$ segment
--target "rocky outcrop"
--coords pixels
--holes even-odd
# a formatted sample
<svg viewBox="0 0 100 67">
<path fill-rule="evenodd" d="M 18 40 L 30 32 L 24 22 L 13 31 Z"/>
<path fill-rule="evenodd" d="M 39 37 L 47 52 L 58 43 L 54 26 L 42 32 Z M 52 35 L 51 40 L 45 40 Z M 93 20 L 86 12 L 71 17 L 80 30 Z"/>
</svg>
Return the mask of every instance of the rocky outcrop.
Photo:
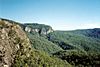
<svg viewBox="0 0 100 67">
<path fill-rule="evenodd" d="M 54 31 L 52 28 L 49 28 L 48 32 L 47 30 L 47 34 L 48 34 Z"/>
<path fill-rule="evenodd" d="M 45 28 L 42 28 L 40 32 L 41 35 L 46 35 L 47 33 Z"/>
<path fill-rule="evenodd" d="M 48 28 L 45 24 L 43 27 L 40 23 L 39 25 L 38 23 L 39 27 L 36 27 L 31 24 L 30 23 L 31 26 L 26 25 L 24 30 L 27 32 L 30 32 L 35 33 L 33 32 L 38 33 L 42 35 L 46 35 L 52 32 L 53 32 L 53 30 L 49 25 Z M 41 27 L 40 28 L 40 26 L 41 26 Z M 33 29 L 33 27 L 34 27 L 34 28 Z"/>
<path fill-rule="evenodd" d="M 46 35 L 50 33 L 54 31 L 52 30 L 54 29 L 50 28 L 47 30 L 44 28 L 42 28 L 40 32 L 40 34 L 45 35 Z"/>
<path fill-rule="evenodd" d="M 31 45 L 27 36 L 26 35 L 25 31 L 30 32 L 40 32 L 38 33 L 42 32 L 44 34 L 49 30 L 46 28 L 40 27 L 42 28 L 31 28 L 27 26 L 20 26 L 23 24 L 15 23 L 14 22 L 14 21 L 3 20 L 5 19 L 2 20 L 1 18 L 0 23 L 0 67 L 62 67 L 60 66 L 65 67 L 67 66 L 68 67 L 72 66 L 70 64 L 66 62 L 61 60 L 61 59 L 56 58 L 52 56 L 52 57 L 47 54 L 47 53 L 37 50 L 33 49 Z M 43 39 L 37 41 L 44 41 L 42 40 Z M 49 43 L 47 44 L 51 46 Z M 36 45 L 38 44 L 36 43 L 35 43 Z M 24 28 L 27 27 L 26 29 Z M 40 43 L 42 42 L 38 42 Z"/>
<path fill-rule="evenodd" d="M 29 27 L 25 27 L 25 31 L 27 32 L 31 32 L 31 28 Z"/>
<path fill-rule="evenodd" d="M 31 32 L 37 32 L 38 34 L 39 30 L 40 29 L 33 29 L 29 27 L 26 26 L 25 29 L 25 31 L 30 33 Z"/>
<path fill-rule="evenodd" d="M 1 19 L 0 22 L 0 67 L 9 67 L 13 64 L 14 60 L 15 57 L 18 50 L 24 45 L 24 46 L 28 46 L 29 49 L 30 45 L 29 40 L 26 35 L 22 29 L 19 25 L 10 23 L 7 21 L 5 21 Z"/>
</svg>

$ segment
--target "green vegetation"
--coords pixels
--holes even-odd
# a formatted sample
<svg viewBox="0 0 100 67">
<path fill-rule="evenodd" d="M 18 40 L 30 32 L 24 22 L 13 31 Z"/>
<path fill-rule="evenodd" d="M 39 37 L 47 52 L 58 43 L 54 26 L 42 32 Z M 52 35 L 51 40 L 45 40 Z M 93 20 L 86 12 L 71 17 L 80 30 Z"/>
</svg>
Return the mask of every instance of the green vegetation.
<svg viewBox="0 0 100 67">
<path fill-rule="evenodd" d="M 95 29 L 91 29 L 79 30 L 70 31 L 70 32 L 81 35 L 84 35 L 88 37 L 96 38 L 100 38 L 100 28 L 93 28 Z"/>
<path fill-rule="evenodd" d="M 79 33 L 76 31 L 56 31 L 54 32 L 49 34 L 48 37 L 49 40 L 63 48 L 64 50 L 73 49 L 84 50 L 88 52 L 99 52 L 100 50 L 100 39 L 98 38 L 96 38 L 84 35 L 81 31 L 81 33 Z M 84 32 L 86 33 L 85 30 Z M 99 33 L 98 35 L 100 35 Z"/>
<path fill-rule="evenodd" d="M 92 66 L 96 67 L 100 66 L 100 37 L 99 39 L 100 33 L 100 29 L 91 29 L 87 30 L 83 30 L 67 31 L 56 31 L 52 33 L 48 34 L 48 40 L 49 40 L 58 45 L 63 49 L 66 51 L 60 51 L 56 53 L 54 53 L 54 57 L 55 56 L 62 59 L 62 60 L 66 60 L 68 62 L 72 65 L 76 67 L 85 67 L 83 66 L 90 67 L 94 67 Z"/>
<path fill-rule="evenodd" d="M 47 54 L 44 52 L 39 51 L 35 50 L 31 50 L 33 51 L 27 51 L 27 53 L 24 53 L 20 51 L 18 52 L 18 56 L 16 56 L 15 60 L 15 64 L 14 62 L 13 67 L 71 67 L 71 65 L 65 61 L 62 61 L 62 60 L 55 57 L 51 57 Z M 29 54 L 31 56 L 26 56 Z M 22 55 L 22 53 L 23 53 L 23 54 Z"/>
<path fill-rule="evenodd" d="M 30 43 L 29 45 L 28 42 L 25 40 L 21 40 L 20 38 L 16 38 L 18 39 L 15 39 L 17 44 L 19 44 L 19 48 L 21 48 L 17 50 L 19 51 L 17 51 L 14 59 L 14 64 L 13 62 L 12 67 L 57 67 L 55 66 L 60 67 L 67 67 L 65 66 L 71 67 L 71 65 L 66 61 L 64 61 L 56 57 L 50 56 L 49 56 L 47 52 L 46 54 L 46 52 L 33 49 L 30 47 Z"/>
<path fill-rule="evenodd" d="M 27 33 L 27 34 L 29 38 L 33 48 L 41 51 L 44 51 L 50 54 L 53 53 L 57 52 L 62 50 L 59 46 L 49 41 L 43 37 L 42 37 L 38 35 L 34 35 L 30 33 Z"/>
<path fill-rule="evenodd" d="M 61 51 L 54 54 L 56 56 L 62 59 L 63 60 L 65 60 L 75 67 L 85 67 L 83 66 L 87 67 L 91 67 L 95 66 L 93 67 L 100 66 L 100 53 L 88 53 L 76 50 L 67 50 L 65 51 Z"/>
<path fill-rule="evenodd" d="M 2 41 L 7 42 L 9 42 L 10 43 L 6 43 L 13 49 L 11 49 L 13 53 L 11 54 L 9 54 L 9 56 L 11 55 L 12 60 L 10 61 L 14 60 L 11 67 L 100 67 L 100 30 L 99 28 L 91 29 L 82 30 L 66 31 L 56 31 L 52 32 L 52 27 L 51 27 L 47 25 L 34 23 L 22 24 L 10 20 L 4 19 L 3 18 L 0 22 L 0 26 L 1 32 L 2 35 L 0 36 Z M 29 32 L 25 32 L 25 28 L 28 27 L 32 30 Z M 6 21 L 10 22 L 7 24 L 5 24 Z M 37 28 L 38 32 L 34 32 Z M 46 33 L 48 32 L 49 30 L 49 34 L 45 34 Z M 2 39 L 6 38 L 5 39 L 5 40 Z M 21 28 L 22 26 L 22 30 Z M 51 30 L 51 34 L 50 32 Z M 5 32 L 5 36 L 4 34 Z M 45 35 L 43 35 L 44 33 Z M 0 42 L 2 43 L 4 42 Z M 4 43 L 3 45 L 5 45 Z"/>
<path fill-rule="evenodd" d="M 52 27 L 51 27 L 47 25 L 35 23 L 25 23 L 24 25 L 29 27 L 33 29 L 40 29 L 45 28 L 46 30 L 46 31 L 50 29 L 51 28 L 52 30 Z"/>
<path fill-rule="evenodd" d="M 91 66 L 89 67 L 94 66 L 99 66 L 100 64 L 100 57 L 99 59 L 100 53 L 99 55 L 100 47 L 100 41 L 99 36 L 100 36 L 99 32 L 100 34 L 100 29 L 90 29 L 88 30 L 83 30 L 67 31 L 56 31 L 51 33 L 46 36 L 48 37 L 44 36 L 40 36 L 39 34 L 28 33 L 29 38 L 31 42 L 33 48 L 35 48 L 35 49 L 44 51 L 50 54 L 54 53 L 53 54 L 53 56 L 57 57 L 63 60 L 65 60 L 72 65 L 76 67 L 82 67 L 87 66 L 87 67 Z M 63 51 L 64 50 L 66 51 Z"/>
</svg>

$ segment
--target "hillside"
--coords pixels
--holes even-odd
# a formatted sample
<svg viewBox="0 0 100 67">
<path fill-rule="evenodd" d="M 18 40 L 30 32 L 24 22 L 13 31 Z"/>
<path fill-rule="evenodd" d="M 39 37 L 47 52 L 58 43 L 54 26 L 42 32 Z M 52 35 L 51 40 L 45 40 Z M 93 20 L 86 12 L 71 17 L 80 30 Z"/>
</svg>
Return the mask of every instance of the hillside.
<svg viewBox="0 0 100 67">
<path fill-rule="evenodd" d="M 33 49 L 30 43 L 29 39 L 24 31 L 18 24 L 14 23 L 10 23 L 9 21 L 3 20 L 1 18 L 0 23 L 0 32 L 1 30 L 0 35 L 0 67 L 56 67 L 54 66 L 60 67 L 64 67 L 69 66 L 67 67 L 71 66 L 70 64 L 65 61 L 62 61 L 62 60 L 52 56 L 50 56 L 46 53 L 42 51 L 40 51 Z"/>
<path fill-rule="evenodd" d="M 62 48 L 48 40 L 47 38 L 47 34 L 52 33 L 50 32 L 54 32 L 53 31 L 52 27 L 47 25 L 34 23 L 27 23 L 23 24 L 26 26 L 25 29 L 26 33 L 29 38 L 33 48 L 39 50 L 44 51 L 50 54 L 57 52 L 62 50 Z M 27 28 L 27 29 L 26 30 L 26 28 Z"/>
<path fill-rule="evenodd" d="M 64 50 L 75 49 L 85 50 L 85 51 L 89 52 L 93 51 L 91 52 L 95 51 L 93 52 L 99 52 L 100 50 L 100 37 L 99 39 L 100 33 L 100 29 L 99 28 L 97 29 L 87 29 L 89 30 L 85 29 L 87 30 L 82 30 L 68 31 L 56 31 L 52 33 L 48 34 L 48 39 L 54 43 L 55 43 L 63 48 Z"/>
<path fill-rule="evenodd" d="M 69 31 L 54 31 L 51 26 L 45 25 L 44 24 L 30 23 L 21 24 L 17 22 L 11 20 L 5 19 L 0 19 L 0 67 L 37 67 L 100 67 L 100 28 L 90 29 L 77 30 Z"/>
<path fill-rule="evenodd" d="M 38 33 L 42 35 L 46 35 L 50 33 L 50 32 L 54 32 L 53 31 L 52 27 L 51 27 L 47 25 L 34 23 L 27 23 L 23 24 L 25 25 L 25 31 L 27 31 L 31 33 L 35 33 L 33 32 Z"/>
<path fill-rule="evenodd" d="M 92 29 L 88 29 L 78 30 L 70 31 L 68 32 L 72 32 L 76 34 L 84 35 L 88 37 L 99 38 L 100 40 L 100 28 L 96 28 Z"/>
<path fill-rule="evenodd" d="M 50 41 L 49 41 L 43 37 L 38 35 L 34 35 L 30 33 L 27 33 L 27 34 L 29 38 L 33 48 L 39 50 L 44 51 L 50 54 L 63 50 L 62 48 L 55 44 Z"/>
<path fill-rule="evenodd" d="M 11 20 L 5 19 L 1 19 L 4 21 L 8 22 L 12 24 L 18 24 L 20 27 L 21 25 L 21 27 L 23 30 L 23 32 L 24 30 L 27 36 L 27 38 L 28 36 L 32 47 L 33 48 L 39 50 L 44 51 L 50 54 L 53 53 L 57 52 L 62 50 L 62 48 L 61 48 L 57 45 L 53 43 L 52 42 L 47 40 L 46 37 L 46 35 L 50 33 L 50 32 L 54 32 L 53 31 L 52 27 L 47 25 L 34 23 L 29 23 L 21 24 L 17 22 Z"/>
<path fill-rule="evenodd" d="M 100 54 L 100 37 L 99 39 L 100 33 L 100 29 L 98 28 L 96 28 L 94 29 L 79 30 L 69 31 L 55 31 L 49 34 L 48 35 L 48 40 L 52 41 L 52 42 L 61 47 L 64 51 L 61 51 L 54 53 L 55 56 L 61 58 L 63 60 L 65 60 L 69 62 L 70 64 L 75 66 L 76 67 L 85 67 L 83 66 L 92 67 L 94 66 L 95 67 L 99 67 L 100 65 L 100 56 L 99 58 Z"/>
</svg>

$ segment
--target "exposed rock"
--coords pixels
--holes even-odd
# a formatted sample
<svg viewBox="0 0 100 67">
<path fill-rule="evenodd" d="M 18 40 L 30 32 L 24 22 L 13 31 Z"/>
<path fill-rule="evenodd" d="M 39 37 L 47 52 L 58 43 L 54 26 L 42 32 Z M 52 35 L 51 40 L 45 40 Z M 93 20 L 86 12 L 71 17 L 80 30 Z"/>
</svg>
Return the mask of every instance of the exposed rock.
<svg viewBox="0 0 100 67">
<path fill-rule="evenodd" d="M 4 65 L 4 67 L 10 67 L 8 65 Z"/>
<path fill-rule="evenodd" d="M 40 34 L 45 35 L 49 34 L 49 33 L 53 32 L 52 28 L 50 28 L 47 30 L 44 28 L 42 28 L 40 32 Z"/>
<path fill-rule="evenodd" d="M 47 28 L 35 29 L 29 27 L 25 27 L 25 31 L 30 33 L 31 32 L 36 33 L 34 32 L 41 34 L 42 35 L 46 35 L 54 31 L 52 30 L 54 29 L 50 28 L 47 30 L 45 29 Z"/>
<path fill-rule="evenodd" d="M 34 32 L 41 34 L 42 35 L 46 35 L 50 33 L 50 32 L 54 32 L 53 31 L 52 27 L 51 27 L 47 25 L 34 23 L 27 23 L 23 25 L 27 26 L 25 28 L 26 33 L 27 32 L 29 32 L 36 33 Z"/>
<path fill-rule="evenodd" d="M 25 31 L 28 32 L 32 31 L 31 30 L 31 28 L 27 27 L 25 27 Z"/>
<path fill-rule="evenodd" d="M 32 31 L 35 32 L 41 33 L 43 34 L 47 34 L 47 32 L 49 29 L 49 27 L 43 27 L 45 26 L 38 28 L 33 28 L 26 26 L 22 25 L 24 26 L 19 26 L 22 24 L 14 23 L 13 21 L 1 20 L 0 23 L 0 67 L 59 67 L 63 66 L 61 67 L 66 67 L 67 64 L 67 67 L 71 66 L 70 65 L 70 64 L 52 56 L 52 57 L 47 54 L 44 52 L 33 49 L 27 36 L 26 37 L 26 32 L 25 34 L 24 30 L 31 33 Z M 24 27 L 24 28 L 21 27 L 25 26 Z M 40 41 L 42 41 L 41 39 Z"/>
<path fill-rule="evenodd" d="M 25 48 L 26 46 L 28 50 L 29 47 L 31 47 L 29 41 L 29 40 L 26 35 L 22 29 L 19 25 L 10 23 L 6 21 L 0 20 L 0 28 L 1 26 L 0 31 L 0 67 L 9 67 L 13 64 L 15 56 L 17 52 L 21 47 L 23 44 Z"/>
<path fill-rule="evenodd" d="M 0 20 L 1 21 L 2 21 L 1 17 Z"/>
<path fill-rule="evenodd" d="M 39 30 L 40 29 L 32 29 L 32 32 L 37 32 L 38 34 Z"/>
<path fill-rule="evenodd" d="M 53 30 L 51 27 L 47 32 L 48 35 L 50 33 L 54 31 Z"/>
<path fill-rule="evenodd" d="M 46 29 L 44 28 L 42 28 L 40 32 L 40 34 L 45 35 L 47 34 Z"/>
</svg>

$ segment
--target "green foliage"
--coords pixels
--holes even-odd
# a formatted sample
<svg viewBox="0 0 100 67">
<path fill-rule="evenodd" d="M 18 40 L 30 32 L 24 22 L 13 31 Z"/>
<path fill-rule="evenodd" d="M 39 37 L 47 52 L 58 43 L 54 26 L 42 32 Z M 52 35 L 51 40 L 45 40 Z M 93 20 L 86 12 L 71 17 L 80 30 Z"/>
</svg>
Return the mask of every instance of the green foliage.
<svg viewBox="0 0 100 67">
<path fill-rule="evenodd" d="M 66 66 L 70 67 L 72 66 L 65 61 L 63 61 L 55 57 L 51 57 L 47 54 L 45 52 L 34 50 L 30 51 L 28 51 L 24 53 L 20 51 L 19 50 L 15 59 L 15 64 L 14 62 L 13 67 L 56 67 L 54 66 L 59 67 L 66 67 Z M 29 54 L 31 56 L 26 56 Z"/>
<path fill-rule="evenodd" d="M 22 24 L 12 21 L 13 20 L 2 19 L 2 21 L 0 21 L 0 28 L 7 27 L 5 28 L 10 28 L 12 29 L 8 32 L 9 40 L 13 41 L 14 47 L 16 51 L 14 53 L 15 58 L 14 59 L 14 64 L 13 62 L 12 67 L 71 67 L 72 64 L 75 67 L 93 67 L 100 66 L 100 34 L 100 30 L 99 28 L 83 30 L 67 31 L 56 31 L 51 33 L 47 35 L 41 35 L 51 29 L 52 31 L 52 28 L 51 27 L 47 25 L 34 23 L 30 24 L 31 23 L 26 24 Z M 30 43 L 26 37 L 25 40 L 20 40 L 24 38 L 19 38 L 14 30 L 12 30 L 13 25 L 17 25 L 16 24 L 20 25 L 23 29 L 27 26 L 33 29 L 39 29 L 39 32 L 32 32 L 32 31 L 29 33 L 26 32 L 27 35 L 30 40 Z M 4 22 L 5 21 L 7 21 L 11 23 L 12 24 L 11 26 L 7 26 Z M 22 31 L 21 33 L 23 33 Z M 30 44 L 31 43 L 31 46 Z"/>
<path fill-rule="evenodd" d="M 33 29 L 40 29 L 41 30 L 43 28 L 47 29 L 46 30 L 46 31 L 50 29 L 51 27 L 51 29 L 53 28 L 48 25 L 35 23 L 25 23 L 24 25 L 29 27 Z"/>
<path fill-rule="evenodd" d="M 81 33 L 79 33 L 76 31 L 56 31 L 54 32 L 49 34 L 48 37 L 49 40 L 63 48 L 65 50 L 68 50 L 70 48 L 68 47 L 69 45 L 71 49 L 84 50 L 88 52 L 99 52 L 100 50 L 100 39 L 98 38 L 96 38 L 84 35 L 81 31 Z M 99 33 L 98 35 L 100 35 Z M 63 44 L 63 47 L 62 46 Z"/>
<path fill-rule="evenodd" d="M 55 66 L 60 67 L 66 67 L 66 66 L 70 67 L 72 66 L 68 63 L 66 62 L 68 61 L 64 61 L 58 58 L 51 56 L 48 55 L 48 53 L 41 51 L 36 50 L 31 48 L 32 47 L 28 47 L 31 45 L 26 42 L 28 41 L 22 40 L 19 38 L 14 39 L 16 40 L 16 41 L 19 45 L 20 50 L 19 48 L 18 51 L 17 50 L 14 60 L 14 64 L 13 62 L 12 67 L 57 67 Z"/>
<path fill-rule="evenodd" d="M 42 37 L 38 35 L 34 35 L 30 33 L 27 33 L 33 48 L 39 50 L 44 51 L 50 54 L 50 53 L 54 53 L 59 51 L 62 50 L 60 47 L 54 44 L 43 37 Z"/>
<path fill-rule="evenodd" d="M 100 66 L 100 52 L 99 54 L 100 50 L 100 37 L 99 39 L 100 33 L 100 29 L 90 29 L 88 30 L 83 30 L 67 31 L 56 31 L 49 34 L 48 34 L 47 38 L 48 36 L 48 40 L 49 40 L 61 47 L 61 48 L 65 50 L 66 51 L 62 51 L 55 53 L 54 52 L 54 56 L 61 58 L 63 60 L 65 60 L 71 64 L 76 67 L 90 67 L 95 66 L 93 67 Z"/>
<path fill-rule="evenodd" d="M 84 66 L 82 67 L 86 66 L 90 67 L 89 66 L 91 67 L 92 66 L 96 67 L 94 66 L 100 65 L 100 53 L 88 53 L 76 50 L 67 50 L 65 51 L 61 51 L 54 54 L 56 56 L 62 59 L 62 60 L 66 60 L 67 61 L 71 64 L 76 67 L 77 65 L 77 67 L 81 67 Z"/>
<path fill-rule="evenodd" d="M 79 34 L 80 36 L 80 34 L 83 35 L 87 36 L 88 37 L 99 38 L 100 40 L 100 28 L 96 28 L 92 29 L 89 29 L 81 30 L 69 31 L 72 32 L 75 34 Z"/>
</svg>

